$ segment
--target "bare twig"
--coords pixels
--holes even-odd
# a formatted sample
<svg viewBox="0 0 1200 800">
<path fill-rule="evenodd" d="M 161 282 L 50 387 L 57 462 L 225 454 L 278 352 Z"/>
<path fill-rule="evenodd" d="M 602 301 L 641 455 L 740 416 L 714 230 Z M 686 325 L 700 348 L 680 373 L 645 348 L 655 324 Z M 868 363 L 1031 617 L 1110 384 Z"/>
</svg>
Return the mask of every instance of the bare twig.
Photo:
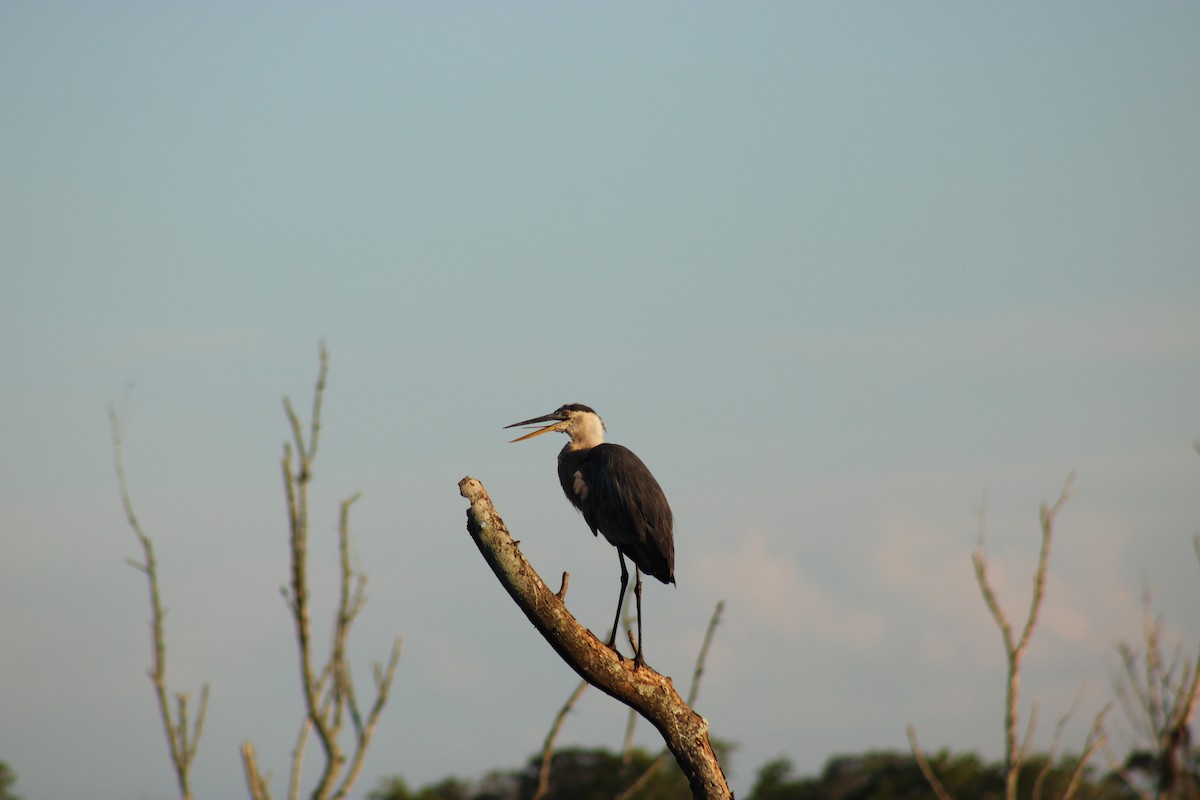
<svg viewBox="0 0 1200 800">
<path fill-rule="evenodd" d="M 910 746 L 919 767 L 938 800 L 953 800 L 952 796 L 947 792 L 929 763 L 917 738 L 914 726 L 909 724 L 906 729 Z"/>
<path fill-rule="evenodd" d="M 623 738 L 621 767 L 618 779 L 618 783 L 624 782 L 629 768 L 632 762 L 633 750 L 633 742 L 636 726 L 637 716 L 637 712 L 630 708 L 627 718 L 625 733 Z"/>
<path fill-rule="evenodd" d="M 386 666 L 375 665 L 375 684 L 376 698 L 368 714 L 366 723 L 356 739 L 354 753 L 351 759 L 345 776 L 334 797 L 337 800 L 346 797 L 360 774 L 368 745 L 375 731 L 382 712 L 387 702 L 401 655 L 402 641 L 399 637 L 394 640 L 392 649 Z"/>
<path fill-rule="evenodd" d="M 1200 697 L 1200 650 L 1194 658 L 1184 658 L 1182 643 L 1176 646 L 1169 661 L 1165 658 L 1161 619 L 1153 614 L 1151 592 L 1147 587 L 1143 593 L 1143 625 L 1141 654 L 1125 642 L 1116 645 L 1124 672 L 1114 680 L 1114 690 L 1129 725 L 1145 745 L 1157 766 L 1157 789 L 1161 797 L 1192 797 L 1198 793 L 1188 767 L 1191 762 L 1190 722 Z M 1134 791 L 1144 794 L 1128 770 L 1120 769 L 1119 774 Z M 1200 558 L 1200 536 L 1194 542 Z"/>
<path fill-rule="evenodd" d="M 1028 729 L 1024 742 L 1019 742 L 1017 734 L 1018 718 L 1018 700 L 1021 662 L 1036 625 L 1044 595 L 1047 568 L 1055 518 L 1068 499 L 1074 476 L 1073 472 L 1068 478 L 1058 499 L 1053 506 L 1041 505 L 1040 514 L 1042 536 L 1041 547 L 1033 581 L 1033 591 L 1029 611 L 1019 638 L 1014 641 L 1012 627 L 997 600 L 988 579 L 986 554 L 983 548 L 982 515 L 981 510 L 981 547 L 972 556 L 977 581 L 986 604 L 1000 630 L 1008 664 L 1004 718 L 1006 790 L 1007 800 L 1016 800 L 1019 772 L 1033 728 Z"/>
<path fill-rule="evenodd" d="M 306 716 L 301 725 L 297 736 L 297 740 L 292 753 L 289 781 L 289 800 L 298 800 L 300 791 L 304 755 L 306 751 L 308 738 L 312 731 L 312 719 Z"/>
<path fill-rule="evenodd" d="M 715 631 L 723 615 L 725 607 L 725 600 L 720 600 L 717 604 L 711 617 L 703 639 L 694 670 L 687 700 L 688 705 L 694 705 L 698 697 L 701 680 L 705 670 L 706 662 Z"/>
<path fill-rule="evenodd" d="M 1070 707 L 1058 720 L 1045 763 L 1036 778 L 1032 788 L 1031 800 L 1041 800 L 1041 792 L 1045 781 L 1052 771 L 1059 749 L 1063 732 L 1069 720 L 1082 697 L 1083 691 L 1083 685 L 1081 685 Z M 1026 744 L 1032 736 L 1033 725 L 1032 720 L 1027 729 Z M 1031 712 L 1031 721 L 1033 716 Z"/>
<path fill-rule="evenodd" d="M 707 722 L 680 698 L 669 680 L 646 665 L 638 666 L 631 660 L 621 658 L 574 619 L 557 596 L 525 560 L 494 508 L 482 485 L 468 476 L 459 482 L 460 493 L 472 503 L 468 512 L 468 530 L 484 558 L 506 590 L 535 627 L 566 663 L 593 686 L 637 710 L 657 728 L 679 763 L 697 799 L 731 798 L 726 780 L 709 741 Z"/>
<path fill-rule="evenodd" d="M 531 800 L 541 800 L 547 793 L 549 789 L 549 779 L 555 740 L 566 718 L 588 686 L 587 680 L 581 680 L 558 712 L 545 740 L 542 753 L 542 760 L 539 772 L 538 786 Z"/>
<path fill-rule="evenodd" d="M 1104 727 L 1104 719 L 1111 708 L 1111 703 L 1105 705 L 1097 715 L 1089 732 L 1082 752 L 1077 763 L 1068 786 L 1063 795 L 1062 800 L 1070 800 L 1082 784 L 1087 765 L 1098 749 L 1103 746 L 1107 738 Z"/>
<path fill-rule="evenodd" d="M 152 541 L 142 528 L 134 511 L 123 466 L 120 427 L 115 410 L 110 405 L 109 410 L 114 465 L 122 506 L 128 523 L 138 540 L 143 552 L 143 562 L 127 561 L 147 577 L 151 612 L 151 635 L 153 654 L 153 664 L 148 673 L 153 685 L 170 757 L 182 799 L 191 800 L 190 771 L 201 738 L 209 694 L 209 684 L 202 684 L 195 722 L 188 727 L 188 697 L 186 693 L 176 694 L 176 711 L 173 717 L 170 705 L 166 677 L 167 668 L 164 623 L 165 612 L 161 604 L 156 561 Z"/>
<path fill-rule="evenodd" d="M 617 782 L 619 786 L 625 782 L 632 763 L 634 735 L 638 716 L 636 710 L 630 708 L 627 717 L 625 732 L 623 740 L 621 764 Z M 625 613 L 623 623 L 631 649 L 635 653 L 640 652 L 640 644 L 635 633 L 635 620 L 633 611 L 634 603 L 627 601 L 624 605 Z"/>
<path fill-rule="evenodd" d="M 312 414 L 307 434 L 288 397 L 282 401 L 293 440 L 284 445 L 281 466 L 287 509 L 291 563 L 289 588 L 284 591 L 294 622 L 306 716 L 300 730 L 292 758 L 289 797 L 298 799 L 301 768 L 309 735 L 315 734 L 325 758 L 311 796 L 315 800 L 340 800 L 347 795 L 360 774 L 364 757 L 393 683 L 401 651 L 401 639 L 395 639 L 386 667 L 375 666 L 375 698 L 364 720 L 353 687 L 347 645 L 350 628 L 365 604 L 365 576 L 351 567 L 349 520 L 350 507 L 360 497 L 357 493 L 341 502 L 338 523 L 339 589 L 328 661 L 318 669 L 314 659 L 307 564 L 308 548 L 308 494 L 321 427 L 320 415 L 328 368 L 328 354 L 322 342 L 319 352 L 319 370 L 312 401 Z M 247 743 L 242 750 L 251 796 L 256 796 L 261 779 L 251 780 L 259 771 L 245 756 L 254 750 Z M 348 717 L 353 731 L 353 749 L 347 754 L 339 738 Z"/>
<path fill-rule="evenodd" d="M 724 599 L 717 603 L 707 628 L 698 655 L 686 701 L 689 706 L 694 706 L 698 697 L 701 679 L 704 673 L 707 656 L 718 624 L 724 611 Z M 613 800 L 629 800 L 646 786 L 653 776 L 667 761 L 670 751 L 664 748 L 657 757 L 643 772 L 639 777 Z"/>
<path fill-rule="evenodd" d="M 1106 740 L 1104 720 L 1112 705 L 1108 703 L 1097 714 L 1086 738 L 1083 750 L 1076 764 L 1067 787 L 1059 800 L 1069 800 L 1079 788 L 1090 759 Z M 1052 772 L 1059 754 L 1063 731 L 1083 696 L 1083 686 L 1081 686 L 1068 710 L 1057 721 L 1050 748 L 1047 754 L 1045 763 L 1035 779 L 1031 794 L 1031 800 L 1040 800 L 1045 782 Z"/>
<path fill-rule="evenodd" d="M 1140 800 L 1155 800 L 1154 795 L 1139 785 L 1124 764 L 1119 761 L 1113 751 L 1107 739 L 1101 739 L 1100 746 L 1104 753 L 1111 771 L 1116 774 L 1126 783 L 1127 787 L 1137 795 Z"/>
<path fill-rule="evenodd" d="M 1016 764 L 1023 764 L 1027 757 L 1032 744 L 1033 734 L 1036 728 L 1040 711 L 1040 696 L 1035 695 L 1032 702 L 1028 721 L 1027 722 L 1024 735 L 1020 742 L 1018 754 L 1015 760 Z"/>
<path fill-rule="evenodd" d="M 255 750 L 251 742 L 244 742 L 241 747 L 242 757 L 246 781 L 252 800 L 271 800 L 268 788 L 268 777 L 263 776 L 258 768 Z"/>
<path fill-rule="evenodd" d="M 979 547 L 971 556 L 977 582 L 986 605 L 1000 631 L 1007 662 L 1007 676 L 1004 711 L 1004 721 L 1006 800 L 1016 800 L 1020 770 L 1028 754 L 1038 714 L 1038 703 L 1035 698 L 1024 737 L 1018 738 L 1018 700 L 1022 660 L 1036 626 L 1044 596 L 1048 563 L 1055 518 L 1069 498 L 1074 475 L 1073 471 L 1068 477 L 1057 501 L 1051 506 L 1044 504 L 1040 507 L 1041 546 L 1034 574 L 1030 607 L 1019 637 L 1014 637 L 1013 627 L 998 601 L 988 577 L 985 544 L 985 508 L 981 505 L 979 516 Z M 942 798 L 948 797 L 919 748 L 913 728 L 909 725 L 909 738 L 919 765 L 934 791 Z M 1087 757 L 1096 749 L 1093 745 Z"/>
</svg>

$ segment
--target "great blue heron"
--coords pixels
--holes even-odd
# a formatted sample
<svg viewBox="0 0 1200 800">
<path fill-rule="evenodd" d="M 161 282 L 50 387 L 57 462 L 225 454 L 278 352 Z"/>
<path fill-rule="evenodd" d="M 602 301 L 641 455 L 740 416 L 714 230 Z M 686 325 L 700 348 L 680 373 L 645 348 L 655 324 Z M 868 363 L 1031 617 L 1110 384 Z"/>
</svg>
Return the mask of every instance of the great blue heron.
<svg viewBox="0 0 1200 800">
<path fill-rule="evenodd" d="M 635 664 L 643 664 L 641 618 L 642 572 L 674 585 L 673 515 L 663 491 L 645 464 L 630 450 L 620 445 L 603 443 L 605 426 L 598 414 L 585 404 L 565 404 L 552 413 L 506 426 L 510 428 L 549 422 L 546 426 L 513 440 L 517 442 L 548 432 L 563 432 L 571 438 L 558 455 L 558 474 L 564 493 L 582 515 L 594 534 L 601 533 L 617 549 L 621 568 L 621 590 L 608 647 L 616 651 L 615 644 L 628 578 L 625 555 L 635 563 L 635 597 L 637 606 L 638 630 Z"/>
</svg>

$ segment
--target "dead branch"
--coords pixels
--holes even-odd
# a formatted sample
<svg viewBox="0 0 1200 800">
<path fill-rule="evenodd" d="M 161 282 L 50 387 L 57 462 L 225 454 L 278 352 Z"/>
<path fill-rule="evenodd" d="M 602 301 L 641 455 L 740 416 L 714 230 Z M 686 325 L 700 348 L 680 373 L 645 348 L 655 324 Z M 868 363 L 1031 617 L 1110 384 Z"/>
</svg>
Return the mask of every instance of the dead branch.
<svg viewBox="0 0 1200 800">
<path fill-rule="evenodd" d="M 1069 720 L 1083 695 L 1083 686 L 1082 683 L 1071 705 L 1057 722 L 1045 763 L 1034 781 L 1031 794 L 1031 800 L 1041 800 L 1042 787 L 1052 771 L 1060 746 L 1063 732 Z M 1032 737 L 1033 725 L 1031 721 L 1026 733 L 1026 743 Z M 1107 706 L 1097 718 L 1098 722 L 1107 711 Z"/>
<path fill-rule="evenodd" d="M 628 713 L 625 732 L 623 739 L 621 766 L 618 776 L 618 785 L 622 783 L 626 780 L 633 756 L 633 741 L 636 728 L 637 712 L 631 708 Z M 634 652 L 637 652 L 635 647 Z"/>
<path fill-rule="evenodd" d="M 1097 750 L 1103 746 L 1107 738 L 1104 726 L 1104 720 L 1111 707 L 1111 703 L 1104 706 L 1097 715 L 1089 732 L 1068 786 L 1061 800 L 1070 800 L 1081 785 L 1087 765 Z"/>
<path fill-rule="evenodd" d="M 284 592 L 295 626 L 303 697 L 306 714 L 292 758 L 290 793 L 292 800 L 298 797 L 301 766 L 310 732 L 315 733 L 325 759 L 311 797 L 315 800 L 340 800 L 347 795 L 360 774 L 365 754 L 388 696 L 400 658 L 401 640 L 395 639 L 386 667 L 375 666 L 375 698 L 364 720 L 355 697 L 347 648 L 348 633 L 365 603 L 365 576 L 352 570 L 350 556 L 349 510 L 358 497 L 357 493 L 341 502 L 338 523 L 339 589 L 330 651 L 325 664 L 318 669 L 314 656 L 308 576 L 308 495 L 320 430 L 320 414 L 328 367 L 328 354 L 323 342 L 319 350 L 319 366 L 307 438 L 301 421 L 286 396 L 283 402 L 293 441 L 284 445 L 281 465 L 287 509 L 291 563 L 289 588 Z M 253 748 L 247 743 L 243 748 L 243 758 L 250 794 L 257 799 L 267 785 L 252 758 Z M 351 752 L 342 749 L 341 734 L 348 717 L 354 733 Z"/>
<path fill-rule="evenodd" d="M 540 800 L 548 793 L 550 772 L 555 741 L 567 716 L 587 688 L 588 684 L 586 680 L 581 680 L 558 712 L 545 740 L 542 753 L 542 760 L 539 772 L 538 786 L 531 800 Z"/>
<path fill-rule="evenodd" d="M 1006 789 L 1007 800 L 1016 800 L 1020 768 L 1028 749 L 1033 727 L 1028 728 L 1023 741 L 1018 741 L 1018 700 L 1021 662 L 1035 629 L 1044 595 L 1047 568 L 1055 518 L 1068 499 L 1074 476 L 1073 472 L 1068 477 L 1058 499 L 1053 506 L 1042 505 L 1040 511 L 1042 538 L 1038 562 L 1034 574 L 1032 596 L 1029 611 L 1019 638 L 1014 641 L 1013 630 L 997 600 L 988 579 L 986 555 L 983 538 L 983 511 L 980 515 L 980 547 L 972 556 L 977 581 L 986 604 L 1000 630 L 1007 660 L 1007 678 L 1004 716 Z"/>
<path fill-rule="evenodd" d="M 624 737 L 623 739 L 621 763 L 617 781 L 618 786 L 626 782 L 632 762 L 633 756 L 633 743 L 638 713 L 631 707 L 628 712 Z M 625 602 L 625 615 L 622 623 L 633 652 L 640 652 L 640 644 L 635 633 L 635 619 L 633 610 L 634 602 Z M 651 772 L 653 767 L 646 771 Z"/>
<path fill-rule="evenodd" d="M 1155 800 L 1154 795 L 1138 785 L 1128 768 L 1118 760 L 1108 740 L 1104 739 L 1101 743 L 1101 748 L 1104 753 L 1111 772 L 1119 776 L 1130 790 L 1141 800 Z"/>
<path fill-rule="evenodd" d="M 289 800 L 298 800 L 300 789 L 304 755 L 306 751 L 308 738 L 312 730 L 312 720 L 306 716 L 297 735 L 297 740 L 292 752 L 291 766 L 289 780 Z"/>
<path fill-rule="evenodd" d="M 270 800 L 268 785 L 269 776 L 263 776 L 257 765 L 256 755 L 253 745 L 249 742 L 245 742 L 241 747 L 242 756 L 245 776 L 252 800 Z"/>
<path fill-rule="evenodd" d="M 531 800 L 541 800 L 549 791 L 549 777 L 555 740 L 567 715 L 574 706 L 588 685 L 584 679 L 577 686 L 558 713 L 544 743 L 538 787 Z M 694 705 L 704 665 L 716 626 L 724 608 L 724 601 L 717 605 L 703 640 L 687 701 L 688 705 Z M 627 786 L 614 800 L 628 800 L 643 788 L 666 761 L 670 751 L 664 748 L 656 759 L 648 765 L 639 777 Z M 627 768 L 632 760 L 632 743 L 637 715 L 637 711 L 631 708 L 624 738 L 622 765 L 619 783 L 623 783 Z M 631 616 L 627 613 L 624 623 L 628 633 L 633 636 Z M 632 648 L 637 651 L 637 641 L 632 641 Z M 565 594 L 561 591 L 557 595 L 561 600 Z M 564 571 L 564 587 L 568 575 Z"/>
<path fill-rule="evenodd" d="M 947 792 L 929 763 L 917 738 L 914 726 L 910 724 L 906 727 L 909 744 L 919 767 L 938 800 L 953 800 L 952 796 Z"/>
<path fill-rule="evenodd" d="M 717 603 L 710 620 L 698 654 L 686 702 L 690 706 L 694 706 L 697 699 L 701 680 L 704 672 L 707 657 L 716 628 L 724 611 L 724 599 Z M 613 800 L 629 800 L 642 790 L 652 777 L 666 762 L 670 751 L 664 748 L 657 757 L 643 772 L 639 777 Z"/>
<path fill-rule="evenodd" d="M 645 666 L 636 667 L 633 661 L 621 658 L 573 618 L 557 595 L 544 582 L 520 552 L 479 480 L 467 477 L 459 482 L 460 494 L 470 501 L 467 528 L 484 558 L 513 600 L 561 658 L 586 681 L 610 696 L 635 709 L 659 731 L 687 777 L 695 798 L 732 798 L 727 782 L 709 741 L 707 721 L 690 708 L 677 693 L 670 679 Z"/>
<path fill-rule="evenodd" d="M 555 741 L 567 717 L 588 686 L 587 680 L 581 680 L 558 712 L 544 742 L 541 758 L 538 786 L 531 800 L 540 800 L 549 792 L 549 781 Z M 569 574 L 564 571 L 563 576 L 562 586 L 556 596 L 561 600 L 565 600 L 565 593 L 569 578 Z"/>
<path fill-rule="evenodd" d="M 1161 797 L 1192 797 L 1195 790 L 1189 771 L 1191 759 L 1190 722 L 1200 698 L 1200 650 L 1194 658 L 1184 658 L 1182 643 L 1176 646 L 1169 661 L 1164 652 L 1162 619 L 1153 613 L 1151 592 L 1147 586 L 1143 593 L 1143 624 L 1141 653 L 1125 642 L 1116 645 L 1123 671 L 1113 682 L 1114 690 L 1128 724 L 1142 741 L 1157 766 L 1157 789 Z M 1117 770 L 1125 782 L 1136 792 L 1142 793 L 1129 771 L 1123 768 Z M 1200 558 L 1200 536 L 1194 542 Z"/>
<path fill-rule="evenodd" d="M 151 639 L 153 654 L 153 664 L 148 673 L 153 685 L 170 757 L 182 799 L 191 800 L 190 771 L 203 730 L 209 693 L 209 684 L 202 684 L 195 722 L 188 727 L 188 694 L 176 693 L 176 712 L 172 714 L 166 680 L 167 663 L 164 624 L 165 612 L 162 607 L 158 582 L 157 565 L 151 540 L 142 528 L 134 511 L 123 466 L 121 437 L 119 423 L 115 410 L 110 405 L 109 410 L 114 466 L 122 505 L 128 523 L 138 540 L 143 552 L 143 562 L 136 562 L 131 559 L 127 562 L 147 576 L 151 613 Z"/>
<path fill-rule="evenodd" d="M 1038 701 L 1034 702 L 1024 737 L 1018 739 L 1018 703 L 1021 663 L 1036 626 L 1044 596 L 1048 561 L 1056 516 L 1069 498 L 1074 475 L 1073 471 L 1068 477 L 1057 501 L 1051 506 L 1043 503 L 1040 509 L 1041 545 L 1037 565 L 1035 569 L 1030 607 L 1019 637 L 1014 637 L 1013 628 L 997 599 L 988 577 L 985 544 L 985 509 L 981 507 L 979 515 L 979 549 L 972 554 L 972 562 L 977 582 L 986 605 L 1000 631 L 1006 657 L 1007 667 L 1004 720 L 1006 800 L 1016 800 L 1020 770 L 1029 752 L 1038 712 Z M 936 778 L 917 742 L 914 729 L 909 725 L 909 737 L 914 755 L 935 793 L 944 800 L 949 796 Z M 1089 758 L 1099 744 L 1092 745 L 1089 733 Z"/>
</svg>

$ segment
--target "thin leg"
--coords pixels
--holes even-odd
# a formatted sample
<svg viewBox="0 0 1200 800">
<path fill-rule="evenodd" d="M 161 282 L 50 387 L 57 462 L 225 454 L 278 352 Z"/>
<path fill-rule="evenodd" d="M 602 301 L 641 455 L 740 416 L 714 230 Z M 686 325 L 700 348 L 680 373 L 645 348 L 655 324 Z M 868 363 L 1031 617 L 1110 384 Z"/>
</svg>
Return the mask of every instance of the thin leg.
<svg viewBox="0 0 1200 800">
<path fill-rule="evenodd" d="M 638 633 L 637 634 L 637 651 L 635 655 L 635 665 L 639 667 L 644 663 L 643 654 L 642 619 L 642 582 L 639 568 L 635 564 L 635 585 L 634 592 L 636 601 Z"/>
<path fill-rule="evenodd" d="M 621 569 L 621 584 L 619 600 L 609 640 L 607 646 L 616 651 L 615 643 L 619 629 L 620 616 L 624 598 L 628 583 L 628 571 L 622 554 L 618 549 L 618 553 Z M 619 659 L 620 657 L 619 650 L 617 652 Z"/>
</svg>

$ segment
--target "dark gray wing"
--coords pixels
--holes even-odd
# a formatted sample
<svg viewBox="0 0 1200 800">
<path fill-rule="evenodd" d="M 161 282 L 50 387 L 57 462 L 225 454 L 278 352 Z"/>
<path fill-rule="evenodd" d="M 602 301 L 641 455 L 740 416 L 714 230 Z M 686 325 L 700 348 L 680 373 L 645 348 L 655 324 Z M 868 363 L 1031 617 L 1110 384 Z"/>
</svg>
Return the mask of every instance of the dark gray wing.
<svg viewBox="0 0 1200 800">
<path fill-rule="evenodd" d="M 560 476 L 568 493 L 594 531 L 598 530 L 645 573 L 667 583 L 674 583 L 673 515 L 662 489 L 645 464 L 630 450 L 620 445 L 602 444 L 591 449 L 575 467 L 573 474 Z"/>
</svg>

